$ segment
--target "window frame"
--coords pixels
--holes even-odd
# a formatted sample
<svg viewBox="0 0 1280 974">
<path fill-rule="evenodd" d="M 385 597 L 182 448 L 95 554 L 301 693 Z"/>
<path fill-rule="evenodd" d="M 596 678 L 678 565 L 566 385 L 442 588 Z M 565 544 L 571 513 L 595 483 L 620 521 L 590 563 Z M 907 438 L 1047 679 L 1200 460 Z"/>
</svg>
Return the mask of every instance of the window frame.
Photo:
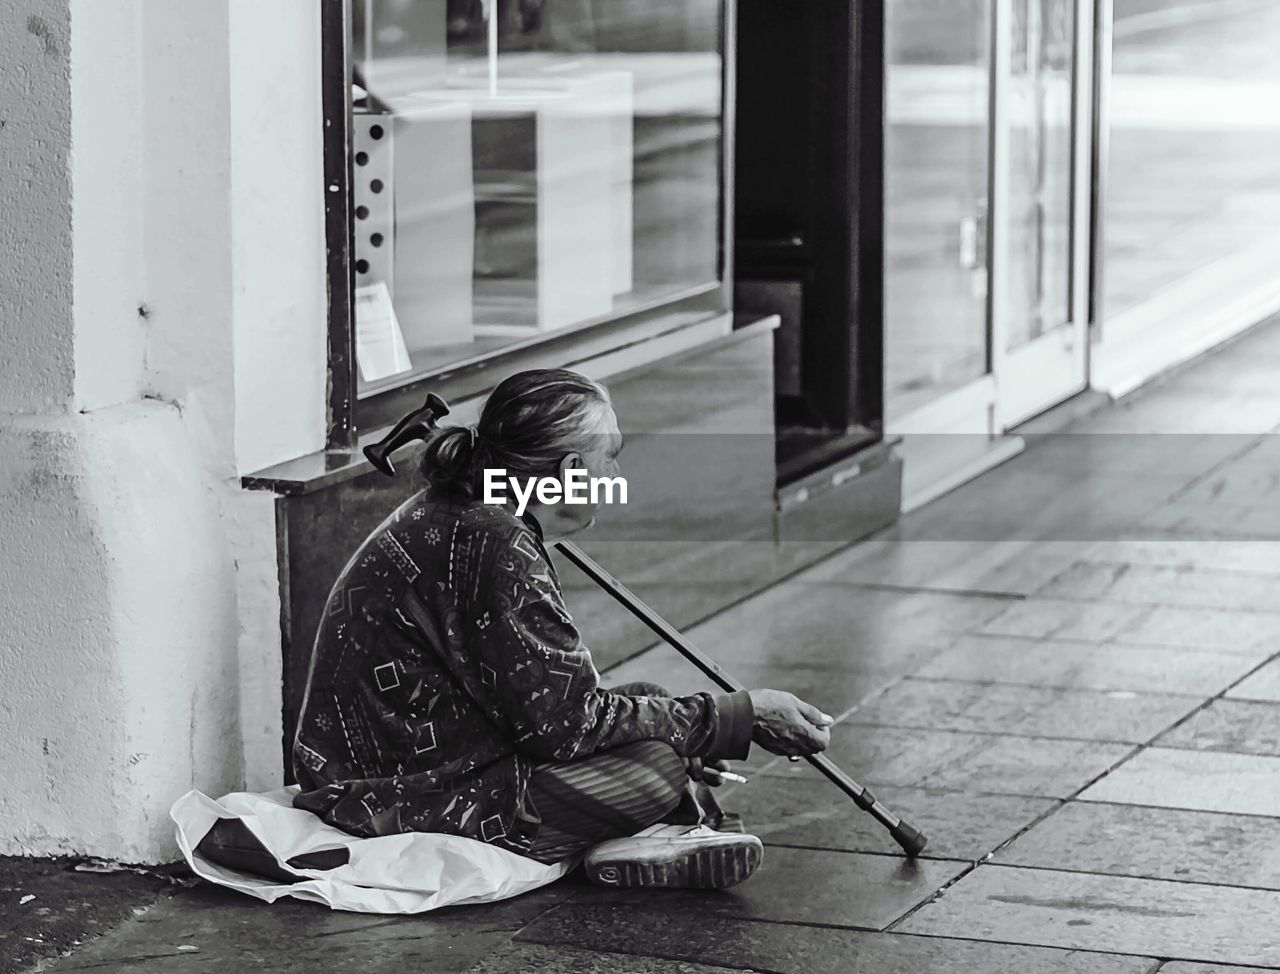
<svg viewBox="0 0 1280 974">
<path fill-rule="evenodd" d="M 418 405 L 428 389 L 448 398 L 464 399 L 487 392 L 506 374 L 524 368 L 562 366 L 654 339 L 733 311 L 733 240 L 734 100 L 736 81 L 736 0 L 719 0 L 721 76 L 720 150 L 718 154 L 718 281 L 697 285 L 601 320 L 585 322 L 516 342 L 495 351 L 434 368 L 395 387 L 359 396 L 354 319 L 356 276 L 354 265 L 354 163 L 351 148 L 354 114 L 351 91 L 353 61 L 350 46 L 353 0 L 321 0 L 321 65 L 328 348 L 327 450 L 355 450 L 360 433 L 388 425 Z"/>
</svg>

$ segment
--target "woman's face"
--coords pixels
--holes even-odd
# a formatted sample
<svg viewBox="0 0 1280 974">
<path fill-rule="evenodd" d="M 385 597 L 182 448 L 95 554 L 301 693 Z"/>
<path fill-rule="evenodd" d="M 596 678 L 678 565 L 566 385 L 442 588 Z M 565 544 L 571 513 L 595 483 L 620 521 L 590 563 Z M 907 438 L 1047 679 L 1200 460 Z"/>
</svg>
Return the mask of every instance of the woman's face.
<svg viewBox="0 0 1280 974">
<path fill-rule="evenodd" d="M 615 478 L 621 476 L 618 456 L 623 446 L 623 438 L 619 429 L 616 416 L 611 406 L 606 406 L 600 413 L 597 431 L 590 435 L 582 449 L 565 457 L 561 465 L 562 480 L 571 467 L 585 468 L 589 483 L 600 478 Z M 590 527 L 602 503 L 572 504 L 562 503 L 554 505 L 553 517 L 563 536 Z M 619 490 L 615 489 L 611 493 L 615 500 L 620 496 Z M 600 492 L 598 499 L 603 501 L 604 493 Z"/>
</svg>

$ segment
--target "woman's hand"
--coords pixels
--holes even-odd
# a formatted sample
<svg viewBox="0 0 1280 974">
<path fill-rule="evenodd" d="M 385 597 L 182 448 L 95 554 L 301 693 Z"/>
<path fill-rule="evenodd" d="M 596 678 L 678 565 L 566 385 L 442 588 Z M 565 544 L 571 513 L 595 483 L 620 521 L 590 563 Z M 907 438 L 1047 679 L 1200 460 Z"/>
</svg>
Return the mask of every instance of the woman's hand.
<svg viewBox="0 0 1280 974">
<path fill-rule="evenodd" d="M 824 751 L 830 741 L 830 728 L 834 722 L 833 718 L 788 692 L 770 689 L 750 690 L 750 696 L 755 712 L 753 741 L 774 754 L 793 756 L 804 756 Z"/>
</svg>

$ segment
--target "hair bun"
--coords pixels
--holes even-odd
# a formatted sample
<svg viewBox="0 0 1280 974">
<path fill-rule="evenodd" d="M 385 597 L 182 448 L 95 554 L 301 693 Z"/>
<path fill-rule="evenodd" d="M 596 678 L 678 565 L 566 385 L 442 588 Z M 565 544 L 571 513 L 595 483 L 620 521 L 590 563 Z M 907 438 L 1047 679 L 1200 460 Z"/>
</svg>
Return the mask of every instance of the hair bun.
<svg viewBox="0 0 1280 974">
<path fill-rule="evenodd" d="M 446 494 L 469 494 L 476 449 L 476 431 L 473 427 L 461 426 L 439 427 L 427 440 L 421 464 L 422 473 L 432 487 Z"/>
</svg>

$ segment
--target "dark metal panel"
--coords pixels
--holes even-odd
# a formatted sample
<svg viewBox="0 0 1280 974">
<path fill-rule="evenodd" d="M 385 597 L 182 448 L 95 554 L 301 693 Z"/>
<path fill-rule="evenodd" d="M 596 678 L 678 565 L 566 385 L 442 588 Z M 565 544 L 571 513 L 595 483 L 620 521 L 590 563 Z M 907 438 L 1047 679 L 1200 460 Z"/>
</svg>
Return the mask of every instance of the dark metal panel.
<svg viewBox="0 0 1280 974">
<path fill-rule="evenodd" d="M 719 202 L 721 297 L 722 307 L 733 308 L 734 268 L 734 232 L 735 156 L 737 61 L 737 0 L 724 0 L 721 10 L 721 34 L 720 43 L 723 67 L 722 84 L 722 131 Z"/>
<path fill-rule="evenodd" d="M 847 427 L 858 425 L 879 431 L 883 429 L 884 401 L 884 333 L 885 91 L 885 0 L 855 0 L 851 37 L 853 79 L 850 159 L 853 165 L 854 229 L 852 244 L 854 285 L 849 318 L 853 329 L 852 368 L 854 387 L 850 392 Z"/>
<path fill-rule="evenodd" d="M 812 426 L 838 435 L 855 427 L 879 431 L 883 414 L 884 0 L 836 0 L 820 3 L 773 0 L 739 0 L 738 120 L 736 157 L 737 281 L 800 285 L 803 292 L 799 342 L 802 412 Z M 759 313 L 777 310 L 773 306 L 744 308 Z"/>
<path fill-rule="evenodd" d="M 351 17 L 350 0 L 321 0 L 321 64 L 327 291 L 328 362 L 327 447 L 338 449 L 351 448 L 355 443 L 354 406 L 356 390 L 354 316 L 354 272 L 351 256 L 353 249 L 353 211 L 351 141 L 352 112 L 351 97 L 351 67 L 349 43 Z"/>
</svg>

